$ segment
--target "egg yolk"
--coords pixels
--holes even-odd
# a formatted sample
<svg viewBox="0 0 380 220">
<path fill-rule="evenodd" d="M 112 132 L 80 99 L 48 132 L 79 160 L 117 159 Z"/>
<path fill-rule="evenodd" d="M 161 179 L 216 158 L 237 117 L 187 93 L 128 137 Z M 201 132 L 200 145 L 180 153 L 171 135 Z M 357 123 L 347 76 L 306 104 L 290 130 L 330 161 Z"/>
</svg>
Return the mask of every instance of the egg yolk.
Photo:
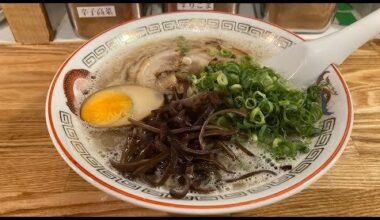
<svg viewBox="0 0 380 220">
<path fill-rule="evenodd" d="M 85 121 L 91 124 L 103 125 L 110 124 L 117 121 L 121 118 L 130 115 L 133 104 L 130 97 L 124 93 L 119 92 L 115 91 L 104 91 L 95 94 L 86 101 L 83 105 L 81 109 L 81 118 Z"/>
</svg>

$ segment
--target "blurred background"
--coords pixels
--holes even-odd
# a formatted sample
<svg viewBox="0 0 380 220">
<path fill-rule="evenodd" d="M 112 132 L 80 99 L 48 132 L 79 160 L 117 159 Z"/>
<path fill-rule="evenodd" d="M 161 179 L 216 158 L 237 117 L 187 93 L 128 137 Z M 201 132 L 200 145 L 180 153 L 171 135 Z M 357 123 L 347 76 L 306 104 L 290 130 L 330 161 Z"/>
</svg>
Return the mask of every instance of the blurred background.
<svg viewBox="0 0 380 220">
<path fill-rule="evenodd" d="M 169 3 L 165 4 L 159 3 L 70 3 L 29 3 L 27 4 L 0 4 L 0 43 L 44 44 L 52 42 L 68 42 L 83 41 L 117 24 L 146 16 L 177 11 L 195 10 L 204 11 L 219 11 L 257 18 L 276 24 L 299 34 L 306 39 L 314 39 L 334 32 L 360 19 L 380 7 L 380 3 L 330 3 L 308 4 L 299 3 L 281 4 L 269 3 L 264 4 L 254 3 Z"/>
</svg>

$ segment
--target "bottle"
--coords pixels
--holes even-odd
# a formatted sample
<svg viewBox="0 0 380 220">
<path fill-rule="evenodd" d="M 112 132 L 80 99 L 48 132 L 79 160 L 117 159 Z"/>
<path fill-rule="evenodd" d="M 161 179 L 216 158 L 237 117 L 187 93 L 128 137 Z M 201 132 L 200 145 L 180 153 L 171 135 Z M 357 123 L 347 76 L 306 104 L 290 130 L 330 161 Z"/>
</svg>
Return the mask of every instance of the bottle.
<svg viewBox="0 0 380 220">
<path fill-rule="evenodd" d="M 142 11 L 141 4 L 137 3 L 68 3 L 67 6 L 69 17 L 76 34 L 81 37 L 90 38 L 112 27 L 124 22 L 135 19 L 140 18 Z"/>
</svg>

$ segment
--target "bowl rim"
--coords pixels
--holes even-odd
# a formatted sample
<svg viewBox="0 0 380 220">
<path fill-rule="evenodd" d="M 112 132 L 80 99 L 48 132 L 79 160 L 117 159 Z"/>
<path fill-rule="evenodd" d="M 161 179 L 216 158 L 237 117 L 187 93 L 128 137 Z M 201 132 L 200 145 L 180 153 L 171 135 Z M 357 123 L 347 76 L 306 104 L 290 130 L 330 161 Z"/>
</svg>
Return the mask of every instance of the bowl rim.
<svg viewBox="0 0 380 220">
<path fill-rule="evenodd" d="M 145 198 L 141 196 L 121 190 L 107 183 L 94 175 L 73 158 L 60 139 L 57 132 L 54 127 L 52 113 L 52 99 L 55 86 L 58 79 L 67 63 L 85 46 L 102 35 L 120 26 L 137 21 L 159 16 L 164 16 L 176 14 L 180 14 L 199 13 L 199 11 L 185 11 L 181 12 L 174 12 L 147 16 L 118 24 L 96 35 L 85 42 L 68 57 L 57 71 L 49 87 L 46 100 L 45 113 L 46 123 L 50 137 L 55 147 L 61 156 L 65 161 L 74 171 L 88 182 L 102 191 L 112 195 L 124 201 L 147 208 L 162 211 L 166 211 L 172 213 L 179 213 L 196 215 L 203 214 L 217 214 L 230 213 L 253 209 L 277 202 L 293 195 L 299 192 L 317 180 L 333 166 L 343 152 L 352 130 L 353 122 L 353 109 L 351 97 L 348 87 L 340 72 L 334 63 L 330 65 L 334 70 L 338 77 L 344 89 L 347 105 L 347 116 L 345 128 L 341 139 L 330 157 L 325 160 L 315 171 L 305 177 L 300 181 L 290 186 L 275 193 L 265 196 L 253 199 L 226 204 L 214 205 L 185 205 Z M 275 24 L 252 17 L 215 11 L 202 12 L 202 13 L 228 15 L 251 19 L 268 25 L 289 33 L 303 41 L 306 40 L 298 35 Z M 202 210 L 202 213 L 194 213 L 195 210 Z"/>
</svg>

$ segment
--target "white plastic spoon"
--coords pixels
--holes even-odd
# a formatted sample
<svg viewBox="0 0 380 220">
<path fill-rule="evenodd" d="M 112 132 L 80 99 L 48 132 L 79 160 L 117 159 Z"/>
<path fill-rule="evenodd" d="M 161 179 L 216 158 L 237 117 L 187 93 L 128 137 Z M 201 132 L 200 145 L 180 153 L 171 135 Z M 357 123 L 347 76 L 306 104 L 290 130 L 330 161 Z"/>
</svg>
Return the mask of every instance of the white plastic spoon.
<svg viewBox="0 0 380 220">
<path fill-rule="evenodd" d="M 331 64 L 340 64 L 353 52 L 368 41 L 375 37 L 380 31 L 380 8 L 374 12 L 339 31 L 329 35 L 322 37 L 318 39 L 299 43 L 270 58 L 263 61 L 263 65 L 273 69 L 296 86 L 304 88 L 314 83 L 322 72 Z"/>
</svg>

